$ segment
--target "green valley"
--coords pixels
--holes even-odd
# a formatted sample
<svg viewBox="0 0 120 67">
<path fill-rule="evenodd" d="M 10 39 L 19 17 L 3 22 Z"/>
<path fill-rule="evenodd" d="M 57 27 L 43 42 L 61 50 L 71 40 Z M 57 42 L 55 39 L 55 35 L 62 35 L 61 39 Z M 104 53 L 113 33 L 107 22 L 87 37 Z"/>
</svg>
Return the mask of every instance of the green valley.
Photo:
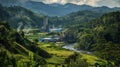
<svg viewBox="0 0 120 67">
<path fill-rule="evenodd" d="M 120 67 L 120 16 L 120 12 L 119 10 L 102 12 L 100 11 L 94 10 L 96 11 L 89 10 L 85 10 L 71 13 L 64 16 L 58 17 L 60 16 L 48 16 L 43 14 L 39 14 L 35 13 L 28 9 L 23 7 L 14 5 L 15 6 L 4 6 L 0 5 L 0 67 Z"/>
</svg>

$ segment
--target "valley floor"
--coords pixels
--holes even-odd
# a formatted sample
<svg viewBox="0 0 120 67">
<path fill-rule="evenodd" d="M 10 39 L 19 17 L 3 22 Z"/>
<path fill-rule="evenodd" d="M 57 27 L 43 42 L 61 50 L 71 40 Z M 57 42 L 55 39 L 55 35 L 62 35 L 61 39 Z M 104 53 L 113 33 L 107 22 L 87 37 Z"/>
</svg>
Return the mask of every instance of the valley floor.
<svg viewBox="0 0 120 67">
<path fill-rule="evenodd" d="M 51 67 L 55 67 L 56 64 L 58 67 L 62 67 L 62 65 L 63 65 L 67 66 L 68 65 L 64 63 L 66 58 L 68 58 L 70 56 L 75 55 L 73 54 L 77 53 L 72 50 L 67 49 L 63 48 L 62 48 L 61 44 L 64 44 L 62 43 L 44 43 L 40 42 L 38 43 L 39 45 L 38 46 L 43 49 L 45 50 L 52 55 L 52 58 L 47 59 L 48 65 L 46 66 Z M 99 61 L 101 63 L 106 63 L 106 61 L 99 58 L 91 54 L 87 54 L 82 52 L 77 52 L 78 56 L 77 59 L 81 60 L 82 59 L 86 60 L 89 65 L 89 66 L 93 65 L 97 62 Z"/>
</svg>

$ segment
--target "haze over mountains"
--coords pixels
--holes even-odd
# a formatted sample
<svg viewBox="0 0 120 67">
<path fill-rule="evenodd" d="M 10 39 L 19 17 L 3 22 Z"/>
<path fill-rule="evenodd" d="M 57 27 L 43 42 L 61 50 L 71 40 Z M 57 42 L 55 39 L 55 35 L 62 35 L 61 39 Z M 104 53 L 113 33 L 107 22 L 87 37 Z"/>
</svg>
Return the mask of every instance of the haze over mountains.
<svg viewBox="0 0 120 67">
<path fill-rule="evenodd" d="M 9 6 L 13 5 L 11 6 L 16 5 L 21 6 L 31 10 L 36 13 L 43 14 L 50 16 L 63 16 L 73 12 L 81 11 L 90 10 L 88 11 L 102 12 L 102 13 L 114 11 L 120 10 L 120 7 L 118 7 L 110 8 L 105 6 L 99 7 L 93 7 L 88 5 L 82 4 L 84 5 L 78 5 L 71 3 L 64 4 L 64 5 L 56 3 L 48 4 L 42 3 L 44 2 L 40 2 L 25 0 L 26 1 L 20 0 L 0 0 L 0 3 L 5 6 Z"/>
</svg>

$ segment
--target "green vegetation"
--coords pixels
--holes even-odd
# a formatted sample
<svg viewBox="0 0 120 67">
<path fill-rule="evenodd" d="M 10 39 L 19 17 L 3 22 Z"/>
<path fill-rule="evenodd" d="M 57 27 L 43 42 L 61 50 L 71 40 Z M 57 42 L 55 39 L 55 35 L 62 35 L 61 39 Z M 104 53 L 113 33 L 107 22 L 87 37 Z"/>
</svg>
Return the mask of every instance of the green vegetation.
<svg viewBox="0 0 120 67">
<path fill-rule="evenodd" d="M 76 66 L 77 67 L 81 66 L 85 67 L 95 65 L 93 64 L 100 62 L 98 63 L 107 64 L 105 60 L 99 58 L 93 55 L 86 54 L 80 53 L 76 53 L 72 51 L 65 49 L 61 48 L 61 44 L 59 45 L 58 46 L 56 42 L 56 44 L 54 43 L 50 43 L 46 42 L 48 43 L 38 42 L 38 46 L 41 48 L 47 50 L 45 51 L 49 51 L 47 52 L 52 55 L 52 58 L 47 59 L 48 64 L 46 65 L 50 65 L 47 67 L 51 66 L 49 67 L 54 67 L 56 64 L 58 67 L 62 67 L 62 65 L 67 66 L 74 67 L 75 64 Z M 74 55 L 75 57 L 73 57 Z M 72 59 L 74 58 L 74 60 Z"/>
<path fill-rule="evenodd" d="M 120 61 L 120 37 L 119 33 L 120 35 L 119 29 L 120 31 L 120 13 L 119 11 L 117 12 L 113 12 L 105 14 L 101 17 L 97 19 L 95 19 L 87 23 L 82 25 L 81 24 L 79 25 L 74 26 L 76 25 L 74 25 L 70 27 L 72 28 L 68 29 L 68 33 L 70 31 L 74 32 L 73 31 L 75 32 L 71 35 L 76 35 L 78 44 L 77 46 L 74 46 L 78 49 L 80 49 L 94 52 L 97 56 L 106 60 L 107 60 L 108 63 L 113 62 L 114 62 L 114 66 L 118 66 L 119 67 Z"/>
<path fill-rule="evenodd" d="M 29 40 L 25 38 L 27 37 L 24 37 L 24 33 L 22 32 L 17 32 L 12 29 L 8 24 L 4 22 L 0 22 L 0 38 L 1 36 L 0 40 L 1 44 L 0 45 L 0 58 L 1 64 L 0 66 L 4 67 L 5 65 L 5 67 L 10 66 L 17 67 L 15 66 L 20 67 L 24 67 L 24 66 L 28 67 L 33 66 L 31 67 L 46 66 L 50 67 L 53 66 L 59 66 L 61 67 L 66 66 L 70 66 L 76 63 L 73 62 L 79 62 L 76 60 L 78 55 L 78 57 L 80 57 L 79 54 L 75 53 L 72 51 L 67 50 L 62 48 L 61 47 L 59 43 L 55 44 L 56 43 L 39 43 L 39 42 L 35 40 L 34 42 L 29 41 Z M 86 60 L 85 63 L 87 64 Z M 45 51 L 43 50 L 44 48 L 45 50 Z M 38 44 L 36 43 L 38 42 Z M 81 60 L 82 62 L 82 59 Z"/>
<path fill-rule="evenodd" d="M 42 49 L 38 47 L 37 48 L 37 44 L 28 40 L 28 39 L 24 37 L 23 32 L 19 32 L 19 33 L 10 28 L 11 27 L 7 24 L 9 23 L 4 22 L 0 22 L 0 63 L 1 61 L 0 66 L 2 67 L 6 67 L 10 66 L 14 67 L 18 66 L 16 67 L 25 67 L 23 66 L 31 67 L 29 66 L 35 67 L 36 65 L 36 67 L 45 65 L 46 64 L 46 60 L 43 58 L 50 58 L 51 56 L 51 55 Z"/>
<path fill-rule="evenodd" d="M 18 28 L 19 24 L 19 23 L 23 23 L 23 24 L 22 28 L 26 28 L 28 26 L 32 26 L 30 27 L 37 28 L 35 27 L 40 28 L 41 28 L 41 27 L 43 24 L 42 25 L 43 19 L 44 16 L 36 16 L 38 15 L 29 10 L 19 6 L 4 7 L 1 5 L 0 6 L 0 20 L 4 21 L 8 21 L 8 22 L 12 28 Z"/>
<path fill-rule="evenodd" d="M 68 27 L 61 35 L 58 33 L 42 33 L 37 29 L 41 28 L 43 20 L 43 16 L 37 16 L 32 12 L 29 10 L 19 6 L 5 7 L 4 8 L 1 4 L 0 7 L 0 66 L 3 67 L 88 67 L 92 66 L 99 67 L 119 67 L 120 65 L 120 34 L 120 13 L 119 11 L 115 12 L 107 13 L 100 17 L 101 13 L 97 13 L 95 12 L 89 11 L 73 13 L 63 17 L 58 17 L 50 18 L 50 24 L 55 22 L 55 25 L 61 25 L 61 24 L 66 27 Z M 86 53 L 76 52 L 62 48 L 63 44 L 68 43 L 74 43 L 77 42 L 77 45 L 75 45 L 75 48 L 79 50 L 91 51 L 91 53 L 90 54 Z M 24 31 L 16 31 L 17 25 L 19 22 L 23 22 L 24 25 L 31 25 L 34 27 L 32 31 L 30 31 L 30 34 L 25 34 Z M 43 37 L 53 37 L 55 36 L 61 36 L 63 39 L 59 42 L 40 42 L 39 43 L 38 38 Z M 80 22 L 84 22 L 85 23 L 80 23 Z M 75 22 L 74 23 L 74 24 L 71 23 Z M 21 27 L 24 28 L 24 26 Z M 98 18 L 96 19 L 93 18 Z M 93 20 L 90 19 L 95 19 Z"/>
<path fill-rule="evenodd" d="M 50 17 L 50 21 L 53 25 L 54 24 L 58 26 L 61 25 L 65 27 L 71 27 L 71 25 L 78 24 L 84 24 L 82 23 L 87 22 L 93 19 L 100 17 L 103 13 L 90 11 L 79 11 L 77 12 L 71 13 L 65 16 L 61 17 Z"/>
</svg>

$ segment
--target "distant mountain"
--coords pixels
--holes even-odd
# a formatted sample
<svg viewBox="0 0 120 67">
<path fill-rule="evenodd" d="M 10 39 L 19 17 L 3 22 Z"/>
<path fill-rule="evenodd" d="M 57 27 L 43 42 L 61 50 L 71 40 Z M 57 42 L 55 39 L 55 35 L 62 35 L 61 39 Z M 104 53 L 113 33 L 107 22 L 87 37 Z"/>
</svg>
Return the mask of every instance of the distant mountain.
<svg viewBox="0 0 120 67">
<path fill-rule="evenodd" d="M 8 21 L 8 23 L 9 23 L 11 27 L 16 28 L 18 28 L 20 22 L 21 25 L 22 23 L 22 27 L 20 28 L 31 27 L 40 27 L 38 28 L 42 27 L 43 23 L 43 18 L 45 17 L 41 16 L 37 16 L 36 14 L 29 10 L 19 6 L 5 7 L 4 8 L 1 4 L 0 7 L 0 20 L 3 21 Z"/>
<path fill-rule="evenodd" d="M 120 10 L 120 8 L 109 8 L 104 6 L 102 7 L 94 7 L 87 5 L 78 5 L 70 3 L 68 3 L 64 5 L 59 4 L 55 3 L 51 4 L 45 4 L 41 2 L 39 2 L 29 1 L 25 3 L 24 7 L 28 8 L 37 13 L 42 13 L 46 15 L 53 16 L 63 16 L 70 13 L 74 12 L 87 10 L 91 11 L 104 12 L 109 12 L 113 11 Z"/>
<path fill-rule="evenodd" d="M 0 0 L 0 3 L 5 6 L 18 5 L 20 5 L 30 0 Z"/>
<path fill-rule="evenodd" d="M 5 21 L 9 21 L 10 26 L 17 29 L 21 23 L 21 26 L 22 24 L 21 29 L 28 27 L 26 28 L 32 28 L 30 27 L 36 28 L 34 27 L 41 28 L 43 25 L 43 20 L 44 16 L 39 16 L 34 13 L 33 12 L 29 10 L 24 8 L 24 7 L 17 6 L 7 7 L 3 7 L 1 4 L 0 9 L 0 20 Z M 67 16 L 59 17 L 47 17 L 49 18 L 49 22 L 50 26 L 52 24 L 59 26 L 57 25 L 67 26 L 73 24 L 71 25 L 78 23 L 87 22 L 92 19 L 100 17 L 103 13 L 97 12 L 89 11 L 85 10 L 87 11 L 82 11 L 74 12 L 70 14 L 65 15 Z M 52 5 L 52 6 L 56 6 L 57 4 L 56 5 Z M 43 6 L 45 6 L 44 3 Z"/>
<path fill-rule="evenodd" d="M 118 8 L 109 8 L 105 6 L 101 7 L 94 7 L 87 5 L 78 5 L 70 3 L 68 3 L 64 5 L 56 3 L 50 4 L 45 4 L 42 2 L 38 2 L 27 0 L 24 1 L 24 2 L 21 0 L 14 0 L 16 1 L 12 0 L 0 0 L 0 3 L 4 5 L 10 6 L 11 5 L 19 5 L 27 8 L 37 13 L 42 13 L 49 16 L 63 16 L 70 13 L 80 11 L 87 10 L 92 11 L 105 12 L 109 12 L 113 11 L 120 10 L 119 6 Z"/>
<path fill-rule="evenodd" d="M 78 24 L 85 23 L 93 19 L 98 18 L 104 14 L 105 13 L 98 12 L 90 11 L 84 10 L 86 11 L 80 11 L 71 13 L 66 15 L 67 16 L 59 17 L 51 17 L 49 18 L 51 23 L 52 23 L 59 26 L 60 25 L 67 27 L 73 25 Z"/>
</svg>

